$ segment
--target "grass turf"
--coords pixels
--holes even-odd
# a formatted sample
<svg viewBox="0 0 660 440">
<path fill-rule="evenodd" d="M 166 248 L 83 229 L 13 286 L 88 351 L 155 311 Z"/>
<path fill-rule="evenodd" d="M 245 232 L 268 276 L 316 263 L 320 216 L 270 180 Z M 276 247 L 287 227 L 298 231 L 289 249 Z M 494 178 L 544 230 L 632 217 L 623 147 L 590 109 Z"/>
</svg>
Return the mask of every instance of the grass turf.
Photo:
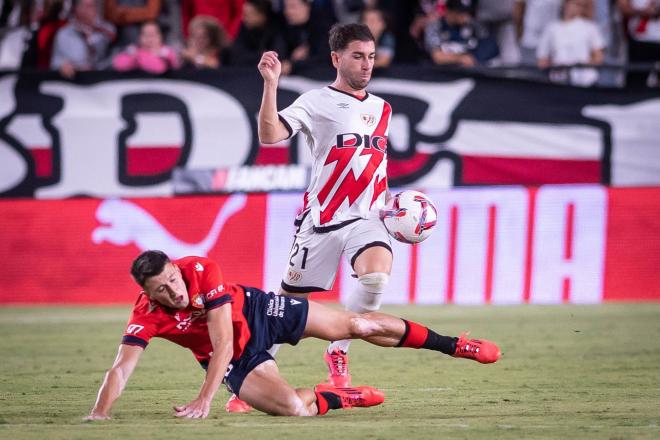
<svg viewBox="0 0 660 440">
<path fill-rule="evenodd" d="M 172 416 L 172 405 L 188 402 L 196 396 L 203 372 L 188 351 L 161 339 L 151 342 L 120 400 L 115 404 L 112 421 L 84 422 L 81 418 L 89 411 L 105 371 L 111 364 L 128 315 L 128 308 L 0 308 L 0 347 L 2 354 L 0 381 L 0 439 L 23 439 L 218 438 L 268 439 L 285 437 L 290 440 L 333 437 L 366 439 L 477 438 L 595 438 L 599 439 L 660 438 L 660 304 L 611 304 L 596 306 L 436 307 L 386 307 L 384 311 L 424 323 L 442 334 L 455 335 L 468 328 L 474 337 L 490 338 L 500 344 L 504 357 L 495 365 L 484 365 L 423 350 L 377 348 L 356 341 L 351 348 L 353 383 L 374 385 L 385 391 L 387 399 L 380 407 L 331 412 L 327 416 L 310 418 L 276 418 L 256 412 L 245 415 L 230 415 L 223 412 L 227 393 L 220 389 L 208 420 L 180 420 Z M 307 339 L 296 347 L 284 346 L 277 357 L 283 374 L 294 386 L 312 386 L 326 377 L 321 355 L 325 342 Z"/>
</svg>

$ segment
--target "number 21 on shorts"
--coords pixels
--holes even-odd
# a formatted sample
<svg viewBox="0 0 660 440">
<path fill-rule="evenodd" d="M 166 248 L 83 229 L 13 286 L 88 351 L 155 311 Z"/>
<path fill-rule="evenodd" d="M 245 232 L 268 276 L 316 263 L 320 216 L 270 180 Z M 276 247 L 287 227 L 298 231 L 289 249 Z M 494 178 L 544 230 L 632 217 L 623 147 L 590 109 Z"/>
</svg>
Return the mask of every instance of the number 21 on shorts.
<svg viewBox="0 0 660 440">
<path fill-rule="evenodd" d="M 294 242 L 291 252 L 290 257 L 289 264 L 292 268 L 297 266 L 300 270 L 305 270 L 306 266 L 308 251 L 309 249 L 306 247 L 300 247 L 298 243 Z"/>
</svg>

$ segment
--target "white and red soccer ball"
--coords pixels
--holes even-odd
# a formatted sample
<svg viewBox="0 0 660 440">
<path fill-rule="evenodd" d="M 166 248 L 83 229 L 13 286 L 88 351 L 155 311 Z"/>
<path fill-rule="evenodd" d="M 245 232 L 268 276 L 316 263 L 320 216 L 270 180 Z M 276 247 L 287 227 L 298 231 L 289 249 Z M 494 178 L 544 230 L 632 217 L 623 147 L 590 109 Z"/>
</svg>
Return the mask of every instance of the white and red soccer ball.
<svg viewBox="0 0 660 440">
<path fill-rule="evenodd" d="M 412 244 L 418 243 L 423 241 L 429 237 L 437 220 L 437 212 L 435 207 L 428 197 L 419 191 L 407 190 L 397 194 L 389 200 L 380 213 L 380 217 L 389 233 L 393 238 L 401 242 Z"/>
</svg>

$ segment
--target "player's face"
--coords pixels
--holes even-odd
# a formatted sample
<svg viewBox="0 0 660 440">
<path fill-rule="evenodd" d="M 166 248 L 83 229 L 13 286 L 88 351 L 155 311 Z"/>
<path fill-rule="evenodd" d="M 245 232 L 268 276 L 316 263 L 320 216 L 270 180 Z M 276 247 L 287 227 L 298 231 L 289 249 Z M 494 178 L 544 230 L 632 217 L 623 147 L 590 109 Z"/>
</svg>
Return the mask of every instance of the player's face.
<svg viewBox="0 0 660 440">
<path fill-rule="evenodd" d="M 152 299 L 169 308 L 182 309 L 188 306 L 189 300 L 187 289 L 180 270 L 177 266 L 170 262 L 166 264 L 162 272 L 158 275 L 148 278 L 145 282 L 144 289 L 147 295 Z"/>
<path fill-rule="evenodd" d="M 344 49 L 337 52 L 333 52 L 333 61 L 338 71 L 338 74 L 348 86 L 357 91 L 365 89 L 370 80 L 374 63 L 375 55 L 375 45 L 373 41 L 364 41 L 354 40 Z"/>
</svg>

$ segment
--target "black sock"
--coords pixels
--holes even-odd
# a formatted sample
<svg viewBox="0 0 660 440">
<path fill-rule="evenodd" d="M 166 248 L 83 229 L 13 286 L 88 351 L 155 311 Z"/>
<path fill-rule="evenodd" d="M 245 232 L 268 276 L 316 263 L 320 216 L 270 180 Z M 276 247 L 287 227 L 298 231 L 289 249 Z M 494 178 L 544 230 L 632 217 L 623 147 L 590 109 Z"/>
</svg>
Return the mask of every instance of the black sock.
<svg viewBox="0 0 660 440">
<path fill-rule="evenodd" d="M 459 338 L 440 335 L 433 331 L 429 329 L 427 339 L 422 347 L 429 349 L 441 352 L 449 355 L 453 355 L 456 350 L 456 343 Z"/>
<path fill-rule="evenodd" d="M 340 397 L 335 394 L 331 392 L 321 392 L 320 394 L 324 397 L 327 403 L 329 411 L 331 409 L 338 409 L 342 408 L 341 400 Z"/>
</svg>

